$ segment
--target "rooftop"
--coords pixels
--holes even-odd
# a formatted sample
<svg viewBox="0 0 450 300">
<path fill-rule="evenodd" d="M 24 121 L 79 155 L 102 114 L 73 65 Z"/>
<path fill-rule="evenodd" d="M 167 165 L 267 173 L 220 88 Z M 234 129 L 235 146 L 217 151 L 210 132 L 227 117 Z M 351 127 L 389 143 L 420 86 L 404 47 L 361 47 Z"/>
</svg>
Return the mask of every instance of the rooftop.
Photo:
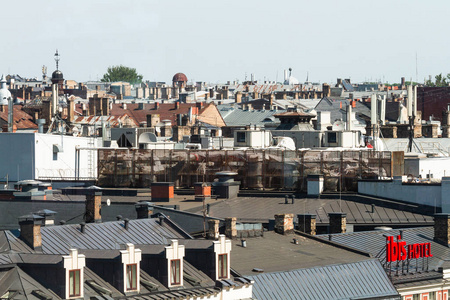
<svg viewBox="0 0 450 300">
<path fill-rule="evenodd" d="M 264 237 L 250 238 L 246 240 L 247 244 L 246 249 L 238 245 L 237 241 L 234 243 L 232 253 L 233 257 L 231 267 L 243 276 L 254 275 L 253 268 L 263 269 L 265 273 L 270 272 L 275 272 L 335 264 L 352 262 L 366 260 L 367 256 L 348 251 L 337 247 L 295 234 L 285 235 L 278 234 L 272 231 L 264 232 Z M 295 237 L 299 240 L 299 244 L 293 244 L 293 238 Z"/>
</svg>

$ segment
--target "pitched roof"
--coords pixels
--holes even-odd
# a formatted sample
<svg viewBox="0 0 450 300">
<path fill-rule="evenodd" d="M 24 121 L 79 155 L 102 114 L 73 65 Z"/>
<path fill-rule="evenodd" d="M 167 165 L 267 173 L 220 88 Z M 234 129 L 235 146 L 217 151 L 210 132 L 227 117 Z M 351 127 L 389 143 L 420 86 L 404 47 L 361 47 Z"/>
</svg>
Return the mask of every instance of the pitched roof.
<svg viewBox="0 0 450 300">
<path fill-rule="evenodd" d="M 385 257 L 386 240 L 385 235 L 394 236 L 400 235 L 400 230 L 380 230 L 382 231 L 358 232 L 332 235 L 332 241 L 341 244 L 363 251 L 371 253 L 373 257 L 379 257 L 382 261 Z M 426 243 L 431 243 L 432 257 L 428 258 L 428 268 L 431 270 L 441 267 L 442 263 L 450 257 L 450 248 L 433 241 L 434 233 L 434 227 L 420 227 L 416 228 L 402 229 L 403 235 L 403 241 L 406 241 L 407 245 L 411 244 Z M 422 260 L 410 260 L 410 267 L 412 269 L 416 267 L 416 262 L 421 269 Z M 321 235 L 317 236 L 324 239 L 330 238 L 328 236 Z"/>
<path fill-rule="evenodd" d="M 219 105 L 218 108 L 221 115 L 226 125 L 230 127 L 237 126 L 245 126 L 251 124 L 255 125 L 264 126 L 273 115 L 278 114 L 286 110 L 245 110 L 237 108 L 232 107 L 228 105 Z M 279 121 L 275 121 L 274 123 L 279 123 Z"/>
<path fill-rule="evenodd" d="M 13 108 L 13 115 L 14 125 L 16 125 L 18 130 L 19 129 L 37 129 L 38 126 L 31 120 L 33 120 L 32 116 L 31 116 L 23 110 L 23 105 L 14 105 Z M 4 105 L 4 111 L 0 111 L 0 118 L 4 120 L 6 122 L 8 122 L 8 107 Z"/>
<path fill-rule="evenodd" d="M 379 261 L 375 259 L 359 262 L 306 269 L 300 269 L 291 271 L 256 275 L 248 277 L 256 282 L 253 287 L 253 295 L 255 299 L 263 300 L 268 299 L 341 299 L 369 298 L 386 299 L 399 298 L 399 294 L 387 276 Z"/>
<path fill-rule="evenodd" d="M 347 116 L 346 113 L 346 108 L 349 104 L 351 100 L 345 99 L 339 99 L 339 100 L 331 98 L 323 98 L 316 106 L 314 109 L 318 112 L 325 111 L 330 111 L 330 119 L 332 124 L 339 119 L 346 121 Z M 352 112 L 355 112 L 357 118 L 363 117 L 370 118 L 370 108 L 364 104 L 358 101 L 355 101 L 355 106 L 352 110 Z"/>
</svg>

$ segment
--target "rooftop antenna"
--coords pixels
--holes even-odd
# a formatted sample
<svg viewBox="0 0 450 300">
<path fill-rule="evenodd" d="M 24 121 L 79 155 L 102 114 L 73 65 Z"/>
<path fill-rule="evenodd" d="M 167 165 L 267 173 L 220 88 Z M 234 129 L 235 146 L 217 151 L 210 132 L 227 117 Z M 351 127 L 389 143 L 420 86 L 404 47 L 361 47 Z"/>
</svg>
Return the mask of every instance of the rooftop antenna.
<svg viewBox="0 0 450 300">
<path fill-rule="evenodd" d="M 306 82 L 309 82 L 309 72 L 307 70 L 307 75 Z"/>
<path fill-rule="evenodd" d="M 57 49 L 56 50 L 56 54 L 55 52 L 54 57 L 56 64 L 56 69 L 59 70 L 59 66 L 60 56 Z"/>
<path fill-rule="evenodd" d="M 289 77 L 291 77 L 292 68 L 289 68 Z"/>
<path fill-rule="evenodd" d="M 416 52 L 416 84 L 418 81 L 418 70 L 417 55 L 417 50 Z"/>
</svg>

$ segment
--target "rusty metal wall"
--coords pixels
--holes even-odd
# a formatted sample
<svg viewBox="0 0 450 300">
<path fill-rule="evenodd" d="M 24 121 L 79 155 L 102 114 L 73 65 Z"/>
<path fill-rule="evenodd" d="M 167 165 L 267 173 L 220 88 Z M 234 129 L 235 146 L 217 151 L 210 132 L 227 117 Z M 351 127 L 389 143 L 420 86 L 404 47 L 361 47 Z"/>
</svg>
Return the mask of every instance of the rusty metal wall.
<svg viewBox="0 0 450 300">
<path fill-rule="evenodd" d="M 332 151 L 310 150 L 285 151 L 273 149 L 267 150 L 156 150 L 130 149 L 98 149 L 98 185 L 105 187 L 150 187 L 151 182 L 175 182 L 175 187 L 192 187 L 193 183 L 202 181 L 213 182 L 216 172 L 227 170 L 237 172 L 236 180 L 241 181 L 241 189 L 306 190 L 306 179 L 309 174 L 324 174 L 324 187 L 326 191 L 356 191 L 358 179 L 383 178 L 392 176 L 392 153 L 388 151 Z"/>
</svg>

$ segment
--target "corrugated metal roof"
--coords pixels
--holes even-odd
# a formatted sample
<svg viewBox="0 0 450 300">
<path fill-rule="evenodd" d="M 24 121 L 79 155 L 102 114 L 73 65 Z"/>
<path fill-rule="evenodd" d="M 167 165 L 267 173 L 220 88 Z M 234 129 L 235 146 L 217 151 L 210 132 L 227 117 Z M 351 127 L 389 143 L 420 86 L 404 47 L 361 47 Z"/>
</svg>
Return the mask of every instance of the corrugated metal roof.
<svg viewBox="0 0 450 300">
<path fill-rule="evenodd" d="M 121 249 L 120 246 L 129 243 L 137 245 L 141 244 L 154 245 L 169 244 L 170 239 L 183 239 L 187 237 L 182 234 L 171 226 L 164 223 L 160 225 L 158 220 L 154 219 L 140 219 L 129 221 L 128 229 L 125 229 L 122 221 L 86 224 L 84 233 L 81 232 L 81 226 L 77 224 L 72 225 L 41 227 L 42 241 L 42 252 L 45 254 L 67 254 L 70 248 L 97 250 L 106 250 Z M 6 232 L 12 250 L 23 253 L 32 253 L 33 251 L 20 239 L 15 235 L 10 232 Z"/>
<path fill-rule="evenodd" d="M 248 277 L 256 282 L 253 287 L 253 297 L 259 300 L 272 299 L 339 299 L 362 298 L 384 297 L 389 298 L 398 296 L 398 293 L 392 283 L 391 283 L 378 260 L 369 260 L 360 262 L 305 269 L 301 269 L 284 272 L 270 273 L 253 276 Z"/>
<path fill-rule="evenodd" d="M 378 257 L 383 261 L 385 257 L 385 249 L 386 239 L 384 235 L 392 236 L 396 236 L 400 235 L 400 230 L 390 230 L 386 231 L 380 230 L 381 231 L 360 232 L 340 234 L 332 234 L 332 241 L 341 244 L 369 253 L 374 257 Z M 442 263 L 450 257 L 450 248 L 442 245 L 433 241 L 434 233 L 433 227 L 421 227 L 417 228 L 402 229 L 403 233 L 403 240 L 408 244 L 427 243 L 431 243 L 431 251 L 434 256 L 428 259 L 428 269 L 432 270 L 441 267 Z M 410 267 L 411 269 L 415 268 L 415 260 L 410 260 Z M 329 239 L 329 235 L 318 235 L 318 237 L 325 239 Z M 422 266 L 422 260 L 418 259 L 417 263 Z"/>
</svg>

